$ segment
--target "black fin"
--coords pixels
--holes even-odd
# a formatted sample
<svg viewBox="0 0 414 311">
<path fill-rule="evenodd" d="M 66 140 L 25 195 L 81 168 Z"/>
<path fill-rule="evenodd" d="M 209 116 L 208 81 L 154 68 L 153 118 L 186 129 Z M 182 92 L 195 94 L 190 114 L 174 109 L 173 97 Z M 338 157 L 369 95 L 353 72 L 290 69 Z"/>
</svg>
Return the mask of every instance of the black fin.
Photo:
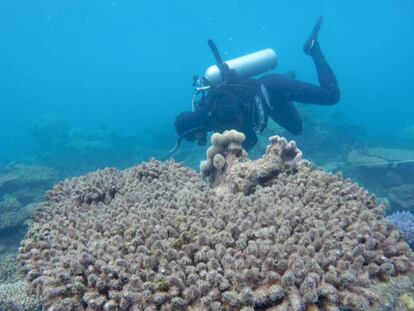
<svg viewBox="0 0 414 311">
<path fill-rule="evenodd" d="M 316 22 L 314 26 L 312 31 L 309 36 L 303 47 L 305 54 L 311 55 L 314 48 L 314 47 L 318 45 L 318 35 L 322 24 L 323 18 L 323 16 L 320 16 Z"/>
</svg>

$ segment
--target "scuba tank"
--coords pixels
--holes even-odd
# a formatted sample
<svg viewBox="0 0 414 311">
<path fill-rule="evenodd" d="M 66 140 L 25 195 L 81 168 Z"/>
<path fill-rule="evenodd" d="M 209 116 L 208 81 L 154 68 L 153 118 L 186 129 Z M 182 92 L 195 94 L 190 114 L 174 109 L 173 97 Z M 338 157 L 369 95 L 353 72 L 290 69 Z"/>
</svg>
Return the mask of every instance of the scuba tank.
<svg viewBox="0 0 414 311">
<path fill-rule="evenodd" d="M 264 73 L 273 69 L 277 66 L 277 56 L 274 50 L 270 48 L 268 48 L 253 53 L 223 62 L 219 59 L 215 58 L 218 60 L 217 64 L 210 66 L 206 71 L 204 77 L 205 80 L 208 85 L 215 86 L 226 80 L 223 74 L 223 67 L 226 70 L 231 72 L 235 78 L 240 79 L 247 78 Z M 214 48 L 212 48 L 214 55 Z"/>
<path fill-rule="evenodd" d="M 273 70 L 277 65 L 277 56 L 274 50 L 270 48 L 265 49 L 223 62 L 220 54 L 213 40 L 208 40 L 208 43 L 216 60 L 216 64 L 209 67 L 206 71 L 204 76 L 200 77 L 196 75 L 193 78 L 193 86 L 195 90 L 192 100 L 192 111 L 196 111 L 198 106 L 203 102 L 210 91 L 220 87 L 223 82 L 232 82 L 235 80 L 242 80 Z M 257 115 L 258 121 L 254 126 L 256 130 L 261 132 L 265 126 L 265 115 L 263 109 L 263 104 L 259 95 L 254 97 L 255 104 L 253 114 Z M 176 143 L 175 147 L 170 151 L 169 156 L 178 150 L 183 139 L 191 135 L 198 133 L 207 132 L 207 129 L 203 126 L 190 129 L 179 136 Z M 268 96 L 263 84 L 261 88 L 265 101 L 268 102 Z M 205 136 L 203 136 L 201 142 L 204 142 Z"/>
<path fill-rule="evenodd" d="M 200 78 L 197 75 L 193 77 L 193 87 L 196 89 L 192 99 L 192 108 L 194 112 L 200 100 L 198 98 L 201 93 L 202 100 L 211 89 L 226 81 L 237 80 L 247 78 L 270 71 L 277 66 L 277 54 L 273 49 L 269 48 L 265 49 L 224 62 L 223 61 L 214 40 L 208 40 L 208 44 L 216 60 L 216 64 L 209 67 L 206 71 L 204 76 Z"/>
</svg>

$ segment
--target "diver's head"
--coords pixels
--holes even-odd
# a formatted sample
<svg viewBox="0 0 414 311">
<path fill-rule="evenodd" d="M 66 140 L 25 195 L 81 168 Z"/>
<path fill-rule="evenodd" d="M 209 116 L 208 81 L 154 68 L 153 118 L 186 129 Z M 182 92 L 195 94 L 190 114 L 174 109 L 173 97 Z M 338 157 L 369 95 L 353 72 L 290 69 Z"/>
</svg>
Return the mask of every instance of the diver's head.
<svg viewBox="0 0 414 311">
<path fill-rule="evenodd" d="M 200 145 L 205 145 L 206 141 L 207 117 L 207 113 L 201 110 L 191 112 L 184 112 L 180 114 L 176 117 L 175 125 L 176 131 L 179 136 L 184 138 L 189 141 L 193 141 L 197 140 Z"/>
</svg>

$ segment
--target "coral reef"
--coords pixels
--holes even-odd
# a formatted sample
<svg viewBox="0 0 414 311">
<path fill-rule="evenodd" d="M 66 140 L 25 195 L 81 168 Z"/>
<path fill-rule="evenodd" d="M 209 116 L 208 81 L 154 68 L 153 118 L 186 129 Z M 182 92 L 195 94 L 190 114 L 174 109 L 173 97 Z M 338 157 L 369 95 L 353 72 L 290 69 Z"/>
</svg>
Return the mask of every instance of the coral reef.
<svg viewBox="0 0 414 311">
<path fill-rule="evenodd" d="M 388 197 L 390 202 L 397 208 L 401 210 L 410 210 L 414 213 L 414 184 L 401 184 L 401 185 L 393 187 L 389 189 Z"/>
<path fill-rule="evenodd" d="M 346 176 L 351 178 L 379 196 L 388 198 L 390 204 L 387 212 L 390 213 L 400 210 L 410 210 L 414 213 L 414 164 L 412 161 L 413 150 L 405 149 L 382 148 L 376 147 L 363 150 L 354 149 L 348 155 L 346 163 L 339 163 L 336 168 L 342 171 Z"/>
<path fill-rule="evenodd" d="M 380 158 L 381 158 L 387 161 L 414 161 L 414 150 L 405 149 L 385 148 L 375 147 L 377 148 L 368 148 L 367 152 L 369 156 Z"/>
<path fill-rule="evenodd" d="M 27 285 L 23 280 L 14 283 L 4 284 L 0 284 L 0 310 L 9 311 L 41 311 L 40 302 L 35 296 L 31 296 L 27 294 Z"/>
<path fill-rule="evenodd" d="M 21 273 L 19 269 L 19 266 L 17 258 L 17 253 L 10 253 L 2 258 L 1 257 L 0 264 L 0 283 L 13 283 L 23 279 L 25 277 Z"/>
<path fill-rule="evenodd" d="M 201 169 L 209 184 L 193 171 L 173 162 L 163 163 L 153 160 L 124 171 L 106 169 L 57 184 L 47 195 L 44 207 L 37 211 L 26 238 L 20 247 L 20 258 L 31 292 L 42 298 L 45 308 L 56 310 L 303 310 L 381 310 L 385 291 L 389 292 L 395 279 L 404 278 L 406 286 L 394 290 L 389 303 L 396 304 L 400 295 L 412 291 L 413 254 L 401 235 L 384 217 L 384 205 L 377 205 L 373 196 L 348 180 L 313 168 L 301 155 L 295 144 L 279 137 L 271 137 L 265 156 L 255 161 L 249 161 L 246 152 L 240 148 L 243 136 L 234 131 L 212 137 L 213 148 L 207 154 L 208 159 Z"/>
<path fill-rule="evenodd" d="M 160 156 L 167 153 L 168 147 L 174 143 L 165 146 L 165 152 L 160 152 L 161 146 L 153 146 L 152 141 L 159 141 L 159 137 L 153 139 L 147 142 L 142 140 L 143 135 L 129 135 L 121 133 L 108 129 L 104 126 L 94 131 L 87 131 L 80 128 L 76 128 L 66 121 L 62 120 L 51 119 L 44 118 L 33 124 L 31 131 L 31 137 L 37 154 L 36 161 L 41 164 L 55 169 L 59 172 L 61 176 L 68 177 L 76 176 L 101 168 L 113 166 L 120 167 L 127 167 L 146 159 L 150 156 Z M 162 133 L 152 133 L 154 136 Z"/>
<path fill-rule="evenodd" d="M 229 191 L 233 193 L 242 192 L 245 194 L 253 193 L 258 185 L 263 185 L 268 181 L 277 178 L 278 175 L 290 168 L 294 169 L 300 166 L 304 162 L 302 159 L 302 153 L 296 146 L 294 141 L 289 142 L 284 138 L 277 136 L 273 136 L 269 138 L 271 144 L 267 149 L 265 156 L 255 161 L 253 165 L 248 159 L 247 152 L 241 147 L 245 137 L 242 133 L 233 130 L 231 131 L 226 131 L 222 134 L 216 133 L 211 138 L 212 146 L 207 151 L 207 160 L 200 165 L 200 170 L 203 176 L 208 178 L 210 185 L 215 188 L 216 192 L 221 191 Z M 226 174 L 222 174 L 225 169 Z M 221 163 L 218 166 L 217 162 Z"/>
<path fill-rule="evenodd" d="M 25 222 L 31 218 L 35 208 L 38 205 L 35 203 L 26 205 L 22 207 L 14 198 L 12 199 L 7 199 L 3 201 L 0 201 L 0 233 L 4 233 L 5 231 L 9 231 L 23 225 Z"/>
<path fill-rule="evenodd" d="M 382 158 L 363 153 L 359 150 L 353 150 L 348 154 L 347 161 L 347 165 L 353 166 L 368 167 L 375 167 L 388 164 L 388 161 Z"/>
<path fill-rule="evenodd" d="M 403 235 L 409 245 L 414 249 L 414 216 L 411 212 L 405 211 L 403 212 L 396 212 L 388 216 L 387 217 L 387 218 Z"/>
<path fill-rule="evenodd" d="M 35 165 L 13 164 L 0 169 L 0 232 L 2 233 L 23 225 L 25 221 L 31 218 L 35 205 L 33 202 L 37 202 L 41 201 L 46 190 L 50 189 L 57 178 L 57 173 L 52 169 L 47 167 Z"/>
<path fill-rule="evenodd" d="M 34 295 L 28 294 L 28 289 L 27 284 L 24 280 L 24 275 L 21 273 L 17 258 L 17 253 L 9 253 L 0 260 L 0 310 L 5 311 L 35 311 L 40 310 L 41 305 L 39 299 Z"/>
<path fill-rule="evenodd" d="M 414 311 L 414 299 L 412 295 L 411 294 L 405 293 L 406 294 L 402 294 L 399 298 L 399 304 L 405 309 L 403 310 L 410 311 Z"/>
<path fill-rule="evenodd" d="M 226 157 L 231 156 L 231 154 L 236 154 L 243 157 L 245 159 L 247 159 L 247 153 L 243 149 L 241 145 L 245 139 L 245 135 L 234 130 L 226 131 L 222 134 L 216 133 L 212 135 L 211 140 L 213 145 L 207 149 L 206 155 L 208 159 L 200 164 L 200 170 L 204 177 L 210 177 L 210 181 L 213 182 L 216 177 L 221 175 L 222 171 L 226 165 Z"/>
<path fill-rule="evenodd" d="M 303 120 L 304 130 L 302 135 L 295 136 L 284 130 L 277 130 L 272 123 L 269 128 L 270 131 L 269 136 L 278 133 L 290 139 L 295 139 L 297 144 L 301 146 L 301 150 L 307 155 L 307 159 L 318 165 L 322 165 L 333 162 L 341 162 L 346 161 L 346 155 L 353 149 L 358 149 L 366 143 L 360 140 L 364 137 L 364 131 L 362 127 L 351 123 L 345 119 L 344 115 L 339 113 L 335 113 L 327 115 L 321 114 L 319 110 L 307 105 L 297 105 Z"/>
<path fill-rule="evenodd" d="M 373 285 L 372 289 L 377 292 L 381 294 L 378 302 L 374 310 L 377 311 L 408 311 L 412 305 L 413 302 L 412 297 L 414 293 L 413 291 L 414 285 L 414 279 L 412 276 L 402 275 L 395 277 L 391 278 L 386 282 L 380 282 L 374 285 Z"/>
<path fill-rule="evenodd" d="M 26 221 L 24 225 L 16 227 L 11 230 L 6 230 L 1 232 L 0 235 L 0 258 L 4 258 L 4 256 L 6 256 L 11 253 L 17 252 L 19 246 L 21 242 L 24 238 L 27 232 L 28 228 L 26 224 L 29 224 L 29 221 Z"/>
<path fill-rule="evenodd" d="M 43 194 L 48 189 L 56 182 L 57 176 L 56 171 L 48 167 L 37 165 L 13 164 L 0 168 L 0 198 L 6 195 L 12 195 L 23 205 L 42 200 Z"/>
</svg>

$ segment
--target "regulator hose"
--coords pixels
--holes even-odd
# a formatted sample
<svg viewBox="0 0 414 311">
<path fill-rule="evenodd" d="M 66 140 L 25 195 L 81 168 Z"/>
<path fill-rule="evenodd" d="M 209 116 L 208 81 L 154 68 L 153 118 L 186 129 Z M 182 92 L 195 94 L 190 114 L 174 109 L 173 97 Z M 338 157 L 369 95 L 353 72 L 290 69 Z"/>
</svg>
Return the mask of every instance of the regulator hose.
<svg viewBox="0 0 414 311">
<path fill-rule="evenodd" d="M 177 138 L 177 140 L 175 146 L 169 151 L 168 156 L 172 156 L 179 148 L 183 139 L 195 133 L 205 129 L 205 126 L 201 126 L 189 130 L 185 132 Z"/>
</svg>

